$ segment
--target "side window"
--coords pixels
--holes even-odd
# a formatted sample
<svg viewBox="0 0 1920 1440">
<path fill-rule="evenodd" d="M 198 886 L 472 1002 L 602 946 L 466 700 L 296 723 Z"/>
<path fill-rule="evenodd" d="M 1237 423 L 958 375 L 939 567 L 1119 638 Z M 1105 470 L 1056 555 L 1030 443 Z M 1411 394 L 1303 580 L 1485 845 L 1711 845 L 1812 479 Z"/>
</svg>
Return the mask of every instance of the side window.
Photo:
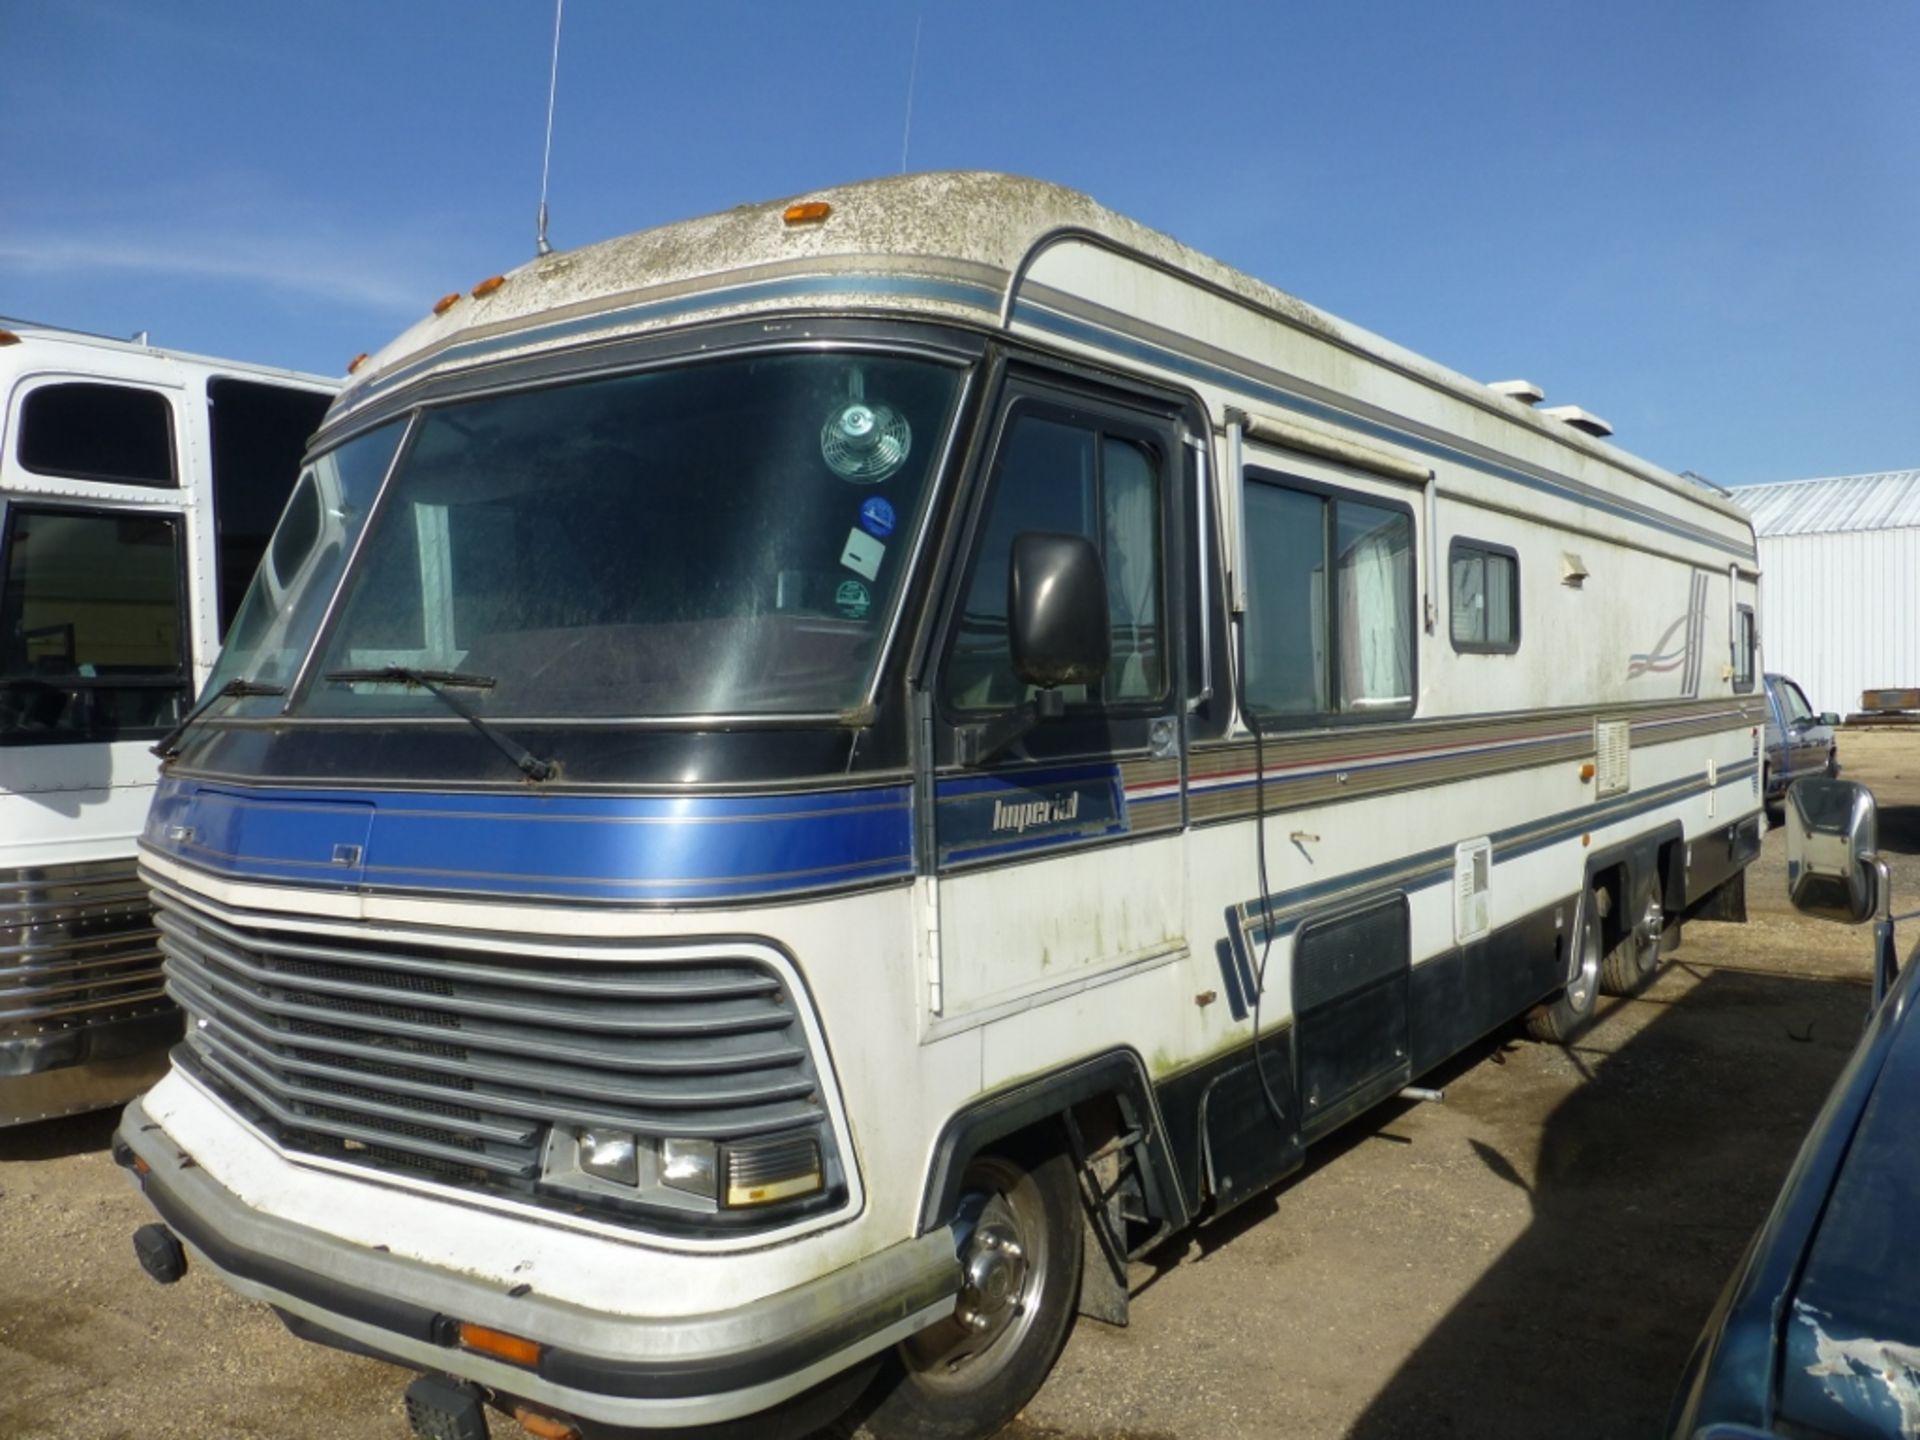
<svg viewBox="0 0 1920 1440">
<path fill-rule="evenodd" d="M 1753 608 L 1741 604 L 1736 610 L 1733 687 L 1737 691 L 1751 691 L 1754 685 L 1756 640 Z"/>
<path fill-rule="evenodd" d="M 215 378 L 207 385 L 218 562 L 218 609 L 220 633 L 225 636 L 295 481 L 307 442 L 318 427 L 331 397 L 310 391 L 231 378 Z"/>
<path fill-rule="evenodd" d="M 22 467 L 39 474 L 77 479 L 166 488 L 177 486 L 170 404 L 163 393 L 126 386 L 88 382 L 47 384 L 30 391 L 22 404 L 17 455 Z"/>
<path fill-rule="evenodd" d="M 1509 548 L 1471 540 L 1455 539 L 1450 548 L 1450 632 L 1454 650 L 1465 653 L 1515 654 L 1519 644 L 1520 626 L 1517 553 Z"/>
<path fill-rule="evenodd" d="M 1105 569 L 1112 634 L 1111 663 L 1097 698 L 1078 688 L 1067 691 L 1068 702 L 1143 703 L 1166 694 L 1165 613 L 1161 530 L 1163 466 L 1159 453 L 1132 436 L 1106 432 L 1097 422 L 1057 419 L 1028 410 L 1016 414 L 1004 434 L 992 481 L 991 495 L 946 672 L 945 697 L 958 709 L 1001 709 L 1019 702 L 1028 692 L 1012 670 L 1007 609 L 1010 552 L 1015 536 L 1026 531 L 1075 532 L 1088 538 L 1100 549 Z"/>
<path fill-rule="evenodd" d="M 174 516 L 64 511 L 15 506 L 9 510 L 4 539 L 4 588 L 0 590 L 0 736 L 8 740 L 102 740 L 160 733 L 176 718 L 188 686 L 182 650 L 180 521 Z"/>
<path fill-rule="evenodd" d="M 1248 473 L 1243 506 L 1248 574 L 1246 692 L 1249 705 L 1259 714 L 1286 717 L 1409 712 L 1413 704 L 1413 524 L 1410 510 L 1343 493 L 1305 488 Z"/>
<path fill-rule="evenodd" d="M 1787 680 L 1779 687 L 1790 721 L 1796 723 L 1810 720 L 1813 714 L 1811 707 L 1796 683 Z"/>
</svg>

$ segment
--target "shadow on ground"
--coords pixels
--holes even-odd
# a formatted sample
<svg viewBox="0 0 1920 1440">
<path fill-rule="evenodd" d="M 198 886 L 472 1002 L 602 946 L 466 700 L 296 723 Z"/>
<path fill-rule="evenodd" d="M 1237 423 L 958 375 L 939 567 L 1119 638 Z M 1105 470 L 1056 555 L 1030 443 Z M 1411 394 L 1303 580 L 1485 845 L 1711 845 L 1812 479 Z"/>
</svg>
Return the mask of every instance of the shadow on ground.
<svg viewBox="0 0 1920 1440">
<path fill-rule="evenodd" d="M 1430 1440 L 1434 1437 L 1555 1437 L 1560 1440 L 1658 1435 L 1684 1359 L 1717 1294 L 1765 1214 L 1813 1115 L 1860 1032 L 1863 997 L 1859 984 L 1711 969 L 1685 992 L 1663 985 L 1646 1004 L 1677 994 L 1660 1015 L 1611 1056 L 1595 1056 L 1590 1079 L 1552 1113 L 1534 1158 L 1476 1139 L 1472 1149 L 1495 1176 L 1527 1193 L 1533 1210 L 1530 1225 L 1407 1359 L 1349 1432 L 1355 1440 Z"/>
</svg>

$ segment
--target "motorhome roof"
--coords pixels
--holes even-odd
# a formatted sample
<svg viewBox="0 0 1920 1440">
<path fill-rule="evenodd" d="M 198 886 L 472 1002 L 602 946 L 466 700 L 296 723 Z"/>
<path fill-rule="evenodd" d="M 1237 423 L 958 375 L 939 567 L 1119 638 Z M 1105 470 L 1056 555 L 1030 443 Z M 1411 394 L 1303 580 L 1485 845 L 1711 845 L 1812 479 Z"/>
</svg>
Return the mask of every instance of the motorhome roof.
<svg viewBox="0 0 1920 1440">
<path fill-rule="evenodd" d="M 885 277 L 884 306 L 978 326 L 986 315 L 1002 320 L 1009 285 L 1039 242 L 1063 229 L 1090 232 L 1227 292 L 1293 326 L 1310 331 L 1565 445 L 1591 451 L 1714 508 L 1728 508 L 1667 472 L 1366 330 L 1352 325 L 1059 185 L 993 172 L 929 172 L 853 183 L 749 205 L 543 256 L 452 297 L 354 369 L 335 415 L 372 395 L 436 372 L 682 324 L 804 304 L 828 309 L 876 304 L 873 276 Z M 802 204 L 815 213 L 797 221 L 787 213 Z"/>
</svg>

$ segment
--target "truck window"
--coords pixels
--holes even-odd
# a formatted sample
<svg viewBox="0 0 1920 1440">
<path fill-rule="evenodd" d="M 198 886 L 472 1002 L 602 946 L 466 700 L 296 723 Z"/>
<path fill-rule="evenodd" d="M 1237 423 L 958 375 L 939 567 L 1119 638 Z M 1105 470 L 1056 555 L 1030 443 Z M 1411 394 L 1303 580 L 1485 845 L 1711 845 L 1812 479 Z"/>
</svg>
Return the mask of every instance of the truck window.
<svg viewBox="0 0 1920 1440">
<path fill-rule="evenodd" d="M 317 392 L 230 378 L 214 378 L 207 385 L 217 550 L 218 613 L 220 633 L 225 636 L 296 478 L 307 441 L 318 427 L 331 397 Z"/>
<path fill-rule="evenodd" d="M 15 505 L 7 512 L 4 591 L 0 591 L 0 738 L 9 741 L 87 741 L 157 735 L 174 721 L 187 688 L 181 617 L 181 537 L 178 517 L 57 510 Z"/>
<path fill-rule="evenodd" d="M 1517 652 L 1520 629 L 1517 553 L 1508 548 L 1473 540 L 1455 539 L 1450 548 L 1450 634 L 1456 652 L 1510 654 Z"/>
<path fill-rule="evenodd" d="M 1100 549 L 1106 573 L 1112 641 L 1111 661 L 1098 698 L 1086 695 L 1084 687 L 1067 687 L 1069 703 L 1096 699 L 1108 704 L 1148 703 L 1166 694 L 1161 523 L 1162 462 L 1158 453 L 1136 438 L 1107 433 L 1097 423 L 1053 418 L 1028 408 L 1017 413 L 1008 426 L 995 469 L 993 489 L 947 670 L 946 693 L 950 702 L 961 709 L 1006 708 L 1028 693 L 1012 669 L 1008 622 L 1008 569 L 1013 539 L 1026 530 L 1083 534 Z"/>
<path fill-rule="evenodd" d="M 96 382 L 71 382 L 39 386 L 28 393 L 22 405 L 17 455 L 21 466 L 38 474 L 85 480 L 156 487 L 178 486 L 170 407 L 166 396 L 156 391 Z"/>
<path fill-rule="evenodd" d="M 1733 686 L 1736 691 L 1751 691 L 1754 685 L 1756 638 L 1753 608 L 1741 604 L 1737 609 L 1736 616 L 1733 668 Z"/>
<path fill-rule="evenodd" d="M 1788 721 L 1795 724 L 1811 720 L 1814 713 L 1797 684 L 1790 680 L 1783 680 L 1778 683 L 1778 692 L 1786 710 Z"/>
<path fill-rule="evenodd" d="M 1406 508 L 1248 472 L 1244 508 L 1248 578 L 1246 690 L 1249 706 L 1262 715 L 1290 717 L 1406 713 L 1413 705 L 1413 518 Z"/>
</svg>

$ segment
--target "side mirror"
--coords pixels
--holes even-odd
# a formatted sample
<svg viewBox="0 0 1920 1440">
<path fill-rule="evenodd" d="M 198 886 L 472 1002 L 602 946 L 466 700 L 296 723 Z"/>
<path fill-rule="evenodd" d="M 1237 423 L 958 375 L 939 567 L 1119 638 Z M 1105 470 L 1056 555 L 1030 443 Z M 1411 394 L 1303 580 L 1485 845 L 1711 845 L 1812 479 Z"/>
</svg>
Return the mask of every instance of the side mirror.
<svg viewBox="0 0 1920 1440">
<path fill-rule="evenodd" d="M 1067 685 L 1098 684 L 1109 665 L 1111 640 L 1106 582 L 1101 557 L 1092 542 L 1080 534 L 1030 531 L 1017 534 L 1011 548 L 1008 607 L 1012 665 L 1017 678 L 1044 691 Z"/>
<path fill-rule="evenodd" d="M 1871 918 L 1878 904 L 1880 880 L 1877 862 L 1877 814 L 1874 794 L 1858 782 L 1809 777 L 1793 782 L 1786 795 L 1788 892 L 1792 905 L 1808 915 L 1856 924 Z"/>
<path fill-rule="evenodd" d="M 1840 726 L 1842 722 L 1840 715 L 1835 712 L 1821 712 L 1817 718 L 1820 724 L 1831 728 Z"/>
</svg>

